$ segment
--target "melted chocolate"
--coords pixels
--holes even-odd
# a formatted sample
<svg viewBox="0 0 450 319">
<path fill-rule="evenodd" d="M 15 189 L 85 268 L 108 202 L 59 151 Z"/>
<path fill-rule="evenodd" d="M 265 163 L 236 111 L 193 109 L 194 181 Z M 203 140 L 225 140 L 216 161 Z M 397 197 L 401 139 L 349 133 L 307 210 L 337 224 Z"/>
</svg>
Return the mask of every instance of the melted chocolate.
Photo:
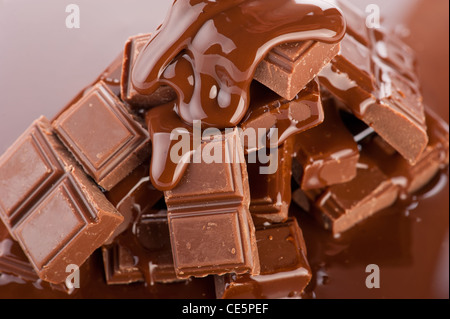
<svg viewBox="0 0 450 319">
<path fill-rule="evenodd" d="M 296 205 L 291 205 L 291 214 L 298 216 L 308 248 L 308 259 L 313 271 L 313 280 L 303 297 L 323 299 L 330 298 L 448 298 L 448 230 L 449 220 L 448 173 L 444 170 L 434 181 L 411 200 L 400 202 L 339 238 L 335 238 L 323 229 L 309 216 L 301 212 Z M 3 103 L 0 120 L 0 151 L 4 151 L 38 114 L 50 116 L 60 111 L 62 106 L 73 97 L 80 88 L 93 80 L 105 67 L 104 62 L 113 59 L 122 47 L 121 39 L 140 32 L 152 32 L 167 8 L 167 1 L 144 2 L 138 10 L 120 10 L 121 1 L 108 1 L 108 5 L 118 9 L 121 19 L 104 19 L 103 37 L 100 45 L 95 47 L 79 45 L 79 38 L 97 44 L 99 34 L 86 24 L 79 30 L 60 31 L 65 26 L 55 27 L 61 19 L 60 7 L 56 0 L 38 3 L 40 10 L 46 10 L 48 19 L 43 20 L 33 12 L 34 0 L 3 3 L 2 22 L 10 27 L 0 29 L 0 38 L 7 37 L 9 45 L 4 47 L 0 55 L 0 93 Z M 27 281 L 15 276 L 0 273 L 0 298 L 215 298 L 213 277 L 192 280 L 187 283 L 159 284 L 149 287 L 140 283 L 128 285 L 108 286 L 105 281 L 101 251 L 96 251 L 81 269 L 81 288 L 68 297 L 64 292 L 54 290 L 41 281 Z M 420 76 L 424 89 L 424 100 L 444 118 L 448 119 L 448 0 L 427 1 L 422 0 L 411 17 L 411 44 L 418 54 Z M 376 262 L 381 268 L 381 289 L 367 289 L 364 283 L 366 278 L 365 266 Z M 105 7 L 87 1 L 82 8 L 100 16 L 105 13 Z M 27 86 L 26 95 L 20 83 L 30 74 L 43 79 Z M 26 25 L 48 38 L 48 45 L 42 45 L 43 37 L 30 37 Z M 33 51 L 33 59 L 19 59 L 22 67 L 18 69 L 19 51 Z M 55 87 L 62 81 L 61 88 L 48 94 L 48 87 Z M 66 67 L 49 68 L 45 61 Z M 400 21 L 393 19 L 384 22 L 398 25 Z M 393 6 L 397 3 L 389 0 L 382 3 Z M 429 34 L 440 34 L 439 42 Z M 56 50 L 56 43 L 67 43 Z M 86 70 L 83 75 L 75 70 Z M 19 14 L 6 14 L 14 11 Z"/>
<path fill-rule="evenodd" d="M 132 84 L 140 94 L 152 94 L 162 83 L 172 86 L 178 94 L 177 112 L 184 121 L 191 124 L 196 120 L 202 120 L 204 125 L 218 128 L 235 127 L 246 114 L 249 103 L 249 89 L 256 68 L 267 53 L 275 46 L 292 41 L 314 40 L 335 43 L 341 40 L 345 31 L 345 21 L 340 11 L 333 6 L 322 1 L 305 1 L 282 0 L 278 1 L 248 0 L 211 1 L 199 0 L 177 0 L 174 4 L 166 20 L 141 53 L 137 60 L 132 72 Z M 181 87 L 178 82 L 182 75 L 189 75 L 190 81 Z M 181 59 L 175 59 L 181 54 Z"/>
</svg>

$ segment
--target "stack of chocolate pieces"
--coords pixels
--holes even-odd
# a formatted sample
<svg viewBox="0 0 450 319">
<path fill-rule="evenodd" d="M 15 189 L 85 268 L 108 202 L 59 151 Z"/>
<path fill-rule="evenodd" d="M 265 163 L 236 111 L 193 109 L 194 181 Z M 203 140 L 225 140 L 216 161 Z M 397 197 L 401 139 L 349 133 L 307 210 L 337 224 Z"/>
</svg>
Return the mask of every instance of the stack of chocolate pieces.
<svg viewBox="0 0 450 319">
<path fill-rule="evenodd" d="M 300 221 L 288 212 L 292 200 L 334 234 L 342 233 L 396 202 L 404 194 L 412 194 L 426 185 L 449 160 L 449 126 L 423 104 L 416 75 L 414 54 L 401 40 L 384 30 L 366 28 L 364 15 L 345 1 L 337 1 L 347 22 L 347 33 L 339 44 L 310 41 L 283 44 L 273 48 L 257 68 L 251 88 L 249 109 L 239 125 L 200 142 L 196 151 L 220 150 L 220 159 L 211 163 L 196 161 L 176 163 L 170 176 L 160 176 L 155 161 L 150 165 L 151 156 L 157 154 L 167 157 L 173 146 L 171 132 L 161 133 L 165 122 L 174 122 L 192 138 L 192 127 L 181 120 L 174 111 L 177 95 L 170 86 L 163 85 L 152 95 L 141 94 L 132 84 L 132 69 L 140 53 L 151 38 L 149 34 L 130 37 L 124 51 L 96 81 L 82 92 L 51 121 L 41 116 L 0 158 L 0 272 L 16 275 L 27 281 L 43 280 L 56 289 L 73 293 L 65 285 L 69 265 L 81 266 L 98 248 L 102 251 L 105 279 L 109 285 L 126 285 L 139 282 L 149 286 L 183 281 L 187 283 L 194 277 L 214 276 L 217 298 L 279 298 L 300 297 L 312 278 Z M 242 139 L 242 133 L 261 130 L 278 131 L 276 139 L 265 136 L 270 146 L 262 150 L 256 140 Z M 167 142 L 165 151 L 155 147 L 157 138 Z M 276 170 L 270 170 L 270 161 L 276 161 Z"/>
</svg>

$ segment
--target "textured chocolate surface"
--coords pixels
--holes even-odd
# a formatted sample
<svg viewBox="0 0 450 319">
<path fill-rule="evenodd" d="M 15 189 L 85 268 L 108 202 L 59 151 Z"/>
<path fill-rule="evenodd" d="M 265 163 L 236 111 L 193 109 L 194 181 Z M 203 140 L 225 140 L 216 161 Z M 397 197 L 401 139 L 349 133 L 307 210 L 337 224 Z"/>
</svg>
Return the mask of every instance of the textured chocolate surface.
<svg viewBox="0 0 450 319">
<path fill-rule="evenodd" d="M 287 220 L 291 198 L 292 159 L 294 148 L 294 138 L 292 137 L 283 143 L 283 144 L 277 151 L 277 158 L 272 160 L 278 160 L 276 173 L 270 174 L 263 174 L 260 169 L 267 166 L 267 164 L 262 164 L 257 157 L 255 163 L 250 163 L 247 156 L 247 167 L 249 179 L 251 199 L 250 206 L 250 211 L 255 222 L 259 224 L 267 221 L 272 222 L 283 222 Z M 274 152 L 272 149 L 270 152 Z"/>
<path fill-rule="evenodd" d="M 442 168 L 448 165 L 449 161 L 449 129 L 447 123 L 443 122 L 433 111 L 427 111 L 427 124 L 428 128 L 429 142 L 423 153 L 416 164 L 412 165 L 386 143 L 380 136 L 374 135 L 368 138 L 362 142 L 363 151 L 374 160 L 383 172 L 388 176 L 405 192 L 411 194 L 416 192 L 428 184 L 438 173 Z"/>
<path fill-rule="evenodd" d="M 299 297 L 310 281 L 312 276 L 306 255 L 306 245 L 301 231 L 295 218 L 291 218 L 284 223 L 258 227 L 256 231 L 261 268 L 261 275 L 254 276 L 246 274 L 242 275 L 230 274 L 215 277 L 216 294 L 217 298 L 229 299 L 264 299 L 287 298 Z"/>
<path fill-rule="evenodd" d="M 308 130 L 322 123 L 324 119 L 319 83 L 317 79 L 313 79 L 294 99 L 290 101 L 283 98 L 272 92 L 256 82 L 252 82 L 251 95 L 251 103 L 248 111 L 240 125 L 244 132 L 248 136 L 253 136 L 248 131 L 257 132 L 260 130 L 266 130 L 268 137 L 267 143 L 261 143 L 261 141 L 245 140 L 244 143 L 247 152 L 251 152 L 255 149 L 259 149 L 267 145 L 272 148 L 281 146 L 288 138 L 297 134 Z M 277 129 L 277 140 L 270 136 L 273 129 Z"/>
<path fill-rule="evenodd" d="M 273 47 L 292 41 L 307 41 L 311 40 L 334 44 L 339 43 L 345 32 L 345 19 L 336 7 L 324 1 L 316 1 L 306 0 L 300 3 L 292 0 L 264 1 L 250 1 L 235 0 L 224 2 L 213 2 L 205 1 L 198 3 L 186 1 L 178 1 L 174 3 L 164 22 L 138 57 L 132 72 L 132 83 L 137 91 L 145 95 L 152 94 L 162 85 L 168 85 L 174 88 L 177 94 L 176 112 L 189 125 L 200 119 L 206 127 L 224 128 L 237 126 L 247 112 L 250 103 L 249 88 L 258 65 Z M 315 77 L 311 76 L 304 85 Z M 260 19 L 264 15 L 264 24 Z"/>
<path fill-rule="evenodd" d="M 167 211 L 163 210 L 149 210 L 141 215 L 126 231 L 117 237 L 111 245 L 102 246 L 104 268 L 105 267 L 106 280 L 109 285 L 130 284 L 128 283 L 144 282 L 148 287 L 153 286 L 157 283 L 170 283 L 182 281 L 176 277 L 172 254 L 167 217 Z"/>
<path fill-rule="evenodd" d="M 310 210 L 325 229 L 332 231 L 335 235 L 346 231 L 378 212 L 392 205 L 397 199 L 399 189 L 378 167 L 370 158 L 362 156 L 358 164 L 357 176 L 349 182 L 330 186 L 322 190 L 296 191 L 293 196 L 294 201 L 303 206 L 304 202 L 303 193 L 314 203 Z"/>
<path fill-rule="evenodd" d="M 255 237 L 255 231 L 249 210 L 250 196 L 247 171 L 243 151 L 237 129 L 220 136 L 216 136 L 214 140 L 203 142 L 199 151 L 203 151 L 207 147 L 220 149 L 222 155 L 217 162 L 207 163 L 203 161 L 190 163 L 179 184 L 173 189 L 165 192 L 165 197 L 168 209 L 168 217 L 175 268 L 178 277 L 185 278 L 192 276 L 201 277 L 212 274 L 223 274 L 229 272 L 244 273 L 248 272 L 256 274 L 260 272 Z"/>
<path fill-rule="evenodd" d="M 149 163 L 144 163 L 138 166 L 134 171 L 108 192 L 105 193 L 105 196 L 124 218 L 124 222 L 117 228 L 110 240 L 111 241 L 118 235 L 123 232 L 139 219 L 141 215 L 152 209 L 164 196 L 163 192 L 156 190 L 150 181 L 149 172 Z"/>
<path fill-rule="evenodd" d="M 304 41 L 302 42 L 288 43 L 280 45 L 274 48 L 257 67 L 254 77 L 255 79 L 286 99 L 291 100 L 311 81 L 316 77 L 319 73 L 339 52 L 340 47 L 339 44 L 330 44 L 314 41 Z"/>
<path fill-rule="evenodd" d="M 133 117 L 127 110 L 124 105 L 107 87 L 102 81 L 90 89 L 82 99 L 72 106 L 57 119 L 53 123 L 56 132 L 60 138 L 82 166 L 88 175 L 92 177 L 104 189 L 109 190 L 134 170 L 140 164 L 150 156 L 151 150 L 149 143 L 150 139 L 148 133 Z M 106 133 L 108 139 L 104 138 Z"/>
<path fill-rule="evenodd" d="M 377 132 L 386 141 L 409 161 L 413 164 L 418 160 L 428 142 L 424 109 L 420 87 L 414 72 L 414 63 L 409 61 L 414 60 L 410 50 L 397 38 L 392 39 L 390 35 L 376 29 L 366 28 L 359 31 L 370 44 L 366 45 L 358 41 L 361 37 L 354 38 L 351 31 L 344 38 L 341 43 L 341 52 L 322 71 L 319 75 L 321 83 L 334 95 L 343 101 L 354 114 Z M 359 25 L 349 26 L 349 30 L 357 30 Z M 364 21 L 366 17 L 361 14 L 360 21 Z M 348 23 L 353 23 L 358 20 L 349 19 Z M 346 10 L 351 10 L 352 6 L 349 4 Z M 355 15 L 354 11 L 347 15 Z"/>
<path fill-rule="evenodd" d="M 88 178 L 56 137 L 48 120 L 41 118 L 36 121 L 30 127 L 0 159 L 0 186 L 2 195 L 0 203 L 0 216 L 12 235 L 19 243 L 41 279 L 54 283 L 62 283 L 67 278 L 66 267 L 72 263 L 80 267 L 92 252 L 104 243 L 124 219 L 107 200 L 95 184 Z"/>
<path fill-rule="evenodd" d="M 150 95 L 144 95 L 140 94 L 135 90 L 131 81 L 131 75 L 132 69 L 140 52 L 142 51 L 151 38 L 151 34 L 141 34 L 143 35 L 134 36 L 129 38 L 125 45 L 123 60 L 123 66 L 121 74 L 121 86 L 120 90 L 122 99 L 128 103 L 134 109 L 142 108 L 147 109 L 151 107 L 167 103 L 175 99 L 176 95 L 173 89 L 167 86 L 162 86 L 154 93 Z"/>
<path fill-rule="evenodd" d="M 324 99 L 323 104 L 325 115 L 325 121 L 317 127 L 295 136 L 295 149 L 296 153 L 293 172 L 294 177 L 304 191 L 305 190 L 322 188 L 336 184 L 348 182 L 356 177 L 357 165 L 359 158 L 359 153 L 358 146 L 353 137 L 341 121 L 337 107 L 333 99 Z"/>
<path fill-rule="evenodd" d="M 315 222 L 301 213 L 301 224 L 309 251 L 309 258 L 313 273 L 313 279 L 306 291 L 305 298 L 412 298 L 448 297 L 448 269 L 442 261 L 448 259 L 448 253 L 441 247 L 448 247 L 448 178 L 446 171 L 442 172 L 413 197 L 410 197 L 336 238 L 317 227 Z M 3 118 L 0 146 L 5 149 L 37 113 L 51 114 L 61 108 L 61 98 L 69 99 L 81 84 L 89 82 L 92 75 L 101 70 L 103 62 L 111 59 L 121 44 L 116 40 L 140 32 L 138 25 L 142 25 L 141 31 L 153 29 L 155 20 L 160 21 L 164 13 L 157 19 L 150 18 L 158 12 L 159 4 L 151 3 L 148 10 L 134 11 L 130 19 L 121 19 L 128 14 L 126 10 L 116 10 L 122 15 L 111 24 L 106 17 L 103 21 L 103 33 L 111 32 L 110 36 L 101 36 L 102 42 L 99 47 L 81 45 L 75 40 L 70 44 L 66 38 L 67 32 L 60 32 L 52 22 L 60 19 L 60 14 L 55 14 L 53 5 L 40 4 L 48 13 L 47 19 L 31 25 L 34 31 L 42 30 L 56 40 L 51 43 L 65 43 L 56 51 L 48 50 L 52 45 L 42 46 L 43 37 L 29 38 L 27 42 L 22 41 L 32 17 L 33 6 L 23 6 L 10 2 L 4 4 L 5 12 L 22 13 L 2 16 L 11 28 L 0 30 L 0 35 L 7 35 L 10 43 L 2 52 L 3 62 L 0 80 L 7 78 L 0 87 L 4 105 L 18 106 L 2 108 Z M 448 82 L 445 78 L 448 55 L 445 16 L 448 11 L 448 1 L 424 1 L 416 8 L 410 42 L 421 52 L 420 60 L 424 71 L 421 75 L 422 83 L 426 86 L 425 97 L 431 108 L 437 109 L 444 119 L 448 118 Z M 156 285 L 149 289 L 142 284 L 106 286 L 102 262 L 97 250 L 88 262 L 89 274 L 82 276 L 82 288 L 75 294 L 79 298 L 96 298 L 100 295 L 109 298 L 164 298 L 190 297 L 197 298 L 214 297 L 210 278 L 189 281 L 185 284 Z M 0 297 L 66 298 L 39 282 L 25 282 L 12 275 L 0 274 Z M 366 279 L 365 266 L 373 262 L 382 265 L 382 289 L 367 289 L 363 283 Z M 24 79 L 23 70 L 30 72 L 43 81 L 34 81 L 33 85 L 27 86 L 27 94 L 15 84 Z M 81 29 L 69 34 L 82 34 L 84 39 L 98 43 L 98 34 L 86 23 Z M 31 49 L 34 57 L 40 61 L 53 61 L 49 63 L 34 63 L 35 59 L 20 59 L 20 67 L 9 61 L 16 61 L 18 52 Z M 392 16 L 398 3 L 390 1 L 386 7 L 382 5 L 382 12 Z M 101 15 L 103 9 L 87 2 L 82 7 Z M 30 105 L 29 96 L 33 96 L 33 107 L 24 112 L 22 105 Z M 383 25 L 391 23 L 399 24 L 399 19 L 383 20 Z M 90 70 L 83 75 L 69 70 L 74 68 L 78 70 Z M 47 68 L 54 63 L 67 66 L 64 68 Z M 120 7 L 119 2 L 111 1 L 107 6 Z M 48 87 L 59 87 L 50 94 L 46 93 Z M 436 37 L 429 34 L 434 31 L 442 41 L 435 42 Z M 298 208 L 292 207 L 291 214 L 300 214 Z M 409 3 L 400 10 L 406 13 L 410 7 Z M 145 17 L 144 22 L 138 20 L 144 11 Z M 430 47 L 440 48 L 435 50 L 425 50 Z M 65 59 L 71 63 L 59 62 Z M 14 29 L 15 24 L 22 27 Z M 46 98 L 39 98 L 44 93 Z"/>
</svg>

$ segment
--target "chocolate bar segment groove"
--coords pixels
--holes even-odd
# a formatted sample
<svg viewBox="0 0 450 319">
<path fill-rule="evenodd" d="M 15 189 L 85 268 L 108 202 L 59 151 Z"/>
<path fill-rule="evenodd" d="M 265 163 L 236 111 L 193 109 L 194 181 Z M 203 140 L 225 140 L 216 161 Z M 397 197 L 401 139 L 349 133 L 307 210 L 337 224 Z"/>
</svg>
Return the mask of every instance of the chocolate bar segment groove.
<svg viewBox="0 0 450 319">
<path fill-rule="evenodd" d="M 237 128 L 232 131 L 203 142 L 198 152 L 215 145 L 222 151 L 222 156 L 219 162 L 207 163 L 203 161 L 190 163 L 179 184 L 173 189 L 165 192 L 165 197 L 168 210 L 168 217 L 174 262 L 176 273 L 179 278 L 187 278 L 191 276 L 202 277 L 212 274 L 222 274 L 230 272 L 259 274 L 259 265 L 253 224 L 249 210 L 250 196 L 247 171 L 242 147 Z"/>
<path fill-rule="evenodd" d="M 109 190 L 134 170 L 140 164 L 150 156 L 151 151 L 149 134 L 133 116 L 126 110 L 125 106 L 110 90 L 103 82 L 99 82 L 80 100 L 54 121 L 53 125 L 59 137 L 83 167 L 88 175 L 92 177 L 104 189 Z M 104 138 L 105 134 L 109 137 Z"/>
<path fill-rule="evenodd" d="M 240 275 L 232 274 L 227 274 L 223 276 L 215 276 L 216 297 L 226 299 L 268 299 L 300 297 L 304 289 L 310 281 L 312 276 L 311 270 L 306 257 L 306 245 L 304 241 L 302 232 L 295 218 L 291 218 L 284 223 L 257 227 L 256 233 L 261 267 L 261 274 L 256 276 L 247 274 Z"/>
<path fill-rule="evenodd" d="M 124 219 L 109 202 L 97 186 L 87 176 L 57 138 L 48 120 L 42 117 L 32 125 L 0 159 L 0 178 L 3 182 L 0 210 L 0 216 L 14 239 L 18 242 L 41 279 L 57 284 L 65 281 L 67 276 L 66 267 L 71 264 L 81 266 L 94 250 L 101 246 L 121 223 Z M 12 185 L 21 185 L 8 189 L 3 181 L 10 181 Z M 29 175 L 29 171 L 33 171 L 33 165 L 38 173 Z M 38 148 L 41 154 L 29 150 Z M 48 159 L 48 165 L 42 165 L 44 159 Z M 46 179 L 41 176 L 52 176 L 51 180 Z M 31 148 L 31 140 L 36 144 Z M 29 167 L 22 171 L 24 165 Z M 37 185 L 38 191 L 33 190 Z"/>
</svg>

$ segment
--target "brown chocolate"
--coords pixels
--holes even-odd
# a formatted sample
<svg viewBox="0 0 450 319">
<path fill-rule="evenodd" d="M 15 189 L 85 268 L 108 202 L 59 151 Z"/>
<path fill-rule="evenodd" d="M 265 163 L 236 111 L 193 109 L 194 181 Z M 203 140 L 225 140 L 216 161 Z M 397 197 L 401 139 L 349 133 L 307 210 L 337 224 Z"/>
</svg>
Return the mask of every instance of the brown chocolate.
<svg viewBox="0 0 450 319">
<path fill-rule="evenodd" d="M 91 88 L 83 98 L 72 106 L 53 122 L 56 133 L 89 175 L 104 189 L 109 190 L 134 170 L 140 164 L 150 156 L 150 138 L 148 133 L 127 110 L 125 106 L 102 81 Z"/>
<path fill-rule="evenodd" d="M 126 232 L 117 237 L 112 244 L 102 247 L 104 265 L 107 283 L 110 285 L 125 284 L 140 282 L 145 282 L 149 287 L 157 283 L 170 283 L 180 281 L 176 276 L 172 256 L 167 216 L 167 211 L 149 211 L 144 214 L 128 228 Z"/>
<path fill-rule="evenodd" d="M 189 164 L 186 171 L 179 184 L 173 189 L 165 192 L 172 248 L 176 273 L 179 278 L 187 278 L 191 276 L 202 277 L 212 274 L 222 274 L 231 272 L 259 274 L 259 262 L 255 238 L 255 231 L 249 210 L 250 197 L 247 170 L 243 151 L 237 129 L 205 142 L 195 151 L 204 153 L 209 148 L 222 152 L 217 161 L 207 164 L 203 159 L 197 163 L 193 162 Z"/>
<path fill-rule="evenodd" d="M 128 103 L 132 108 L 137 109 L 141 108 L 146 109 L 155 106 L 168 103 L 176 98 L 176 95 L 173 89 L 168 86 L 162 86 L 154 93 L 150 95 L 144 95 L 140 94 L 135 90 L 131 81 L 131 76 L 132 69 L 140 52 L 142 51 L 151 38 L 151 34 L 144 34 L 131 37 L 127 40 L 125 47 L 123 59 L 123 67 L 121 75 L 121 98 Z"/>
<path fill-rule="evenodd" d="M 308 258 L 313 269 L 314 277 L 307 291 L 311 297 L 319 299 L 342 298 L 448 298 L 448 281 L 444 280 L 449 272 L 442 260 L 448 259 L 448 250 L 442 248 L 448 245 L 448 182 L 447 170 L 445 170 L 413 198 L 414 210 L 409 207 L 410 202 L 390 208 L 387 213 L 375 216 L 359 227 L 337 239 L 321 229 L 305 215 L 301 214 L 301 223 L 308 248 Z M 419 6 L 415 6 L 415 1 L 402 10 L 415 13 L 410 16 L 414 26 L 408 25 L 411 35 L 411 41 L 422 53 L 423 68 L 422 83 L 429 88 L 426 99 L 446 120 L 448 113 L 448 68 L 444 67 L 448 62 L 448 1 L 443 0 L 431 1 L 422 0 Z M 82 277 L 82 288 L 78 290 L 75 298 L 157 298 L 214 298 L 214 284 L 209 277 L 179 284 L 161 285 L 148 289 L 142 284 L 116 287 L 106 286 L 101 259 L 97 250 L 90 260 L 91 278 Z M 0 298 L 66 298 L 41 283 L 25 282 L 15 277 L 3 274 L 0 277 Z M 9 96 L 17 107 L 4 109 L 3 121 L 17 128 L 24 124 L 24 109 L 30 96 L 38 96 L 43 91 L 40 85 L 27 86 L 27 94 L 17 94 L 22 88 L 11 90 L 11 85 L 2 85 L 2 96 L 7 100 Z M 44 61 L 64 56 L 70 60 L 79 57 L 79 51 L 67 46 L 58 50 L 48 50 L 49 46 L 42 46 L 42 37 L 28 37 L 27 44 L 32 46 L 34 60 Z M 108 28 L 111 36 L 103 38 L 102 48 L 119 45 L 114 33 L 118 26 L 125 30 L 140 22 L 130 24 L 136 17 L 131 13 L 119 10 L 121 17 L 113 21 L 114 27 Z M 367 289 L 364 282 L 368 274 L 364 270 L 365 266 L 375 262 L 381 266 L 382 289 Z M 85 59 L 82 65 L 88 69 L 97 69 L 96 61 L 108 59 L 108 51 L 79 47 L 94 59 Z M 57 43 L 63 43 L 67 34 L 52 26 L 52 19 L 41 20 L 34 24 L 38 28 L 49 26 L 45 31 Z M 7 26 L 21 25 L 22 21 L 33 21 L 40 17 L 30 11 L 20 15 L 6 14 L 2 17 Z M 23 78 L 15 63 L 5 63 L 2 67 L 2 73 L 9 83 L 19 83 Z M 12 137 L 18 133 L 4 125 L 0 140 L 0 147 L 6 149 Z M 65 78 L 66 88 L 78 86 L 77 77 L 67 77 L 67 68 L 62 68 L 57 74 Z M 11 62 L 27 63 L 14 52 L 14 46 L 4 46 L 4 56 L 18 56 L 7 60 Z M 142 4 L 142 10 L 149 9 L 153 15 L 163 14 L 160 9 L 166 4 Z M 77 31 L 85 39 L 96 41 L 98 36 L 88 28 L 82 28 Z M 54 114 L 60 106 L 46 100 L 42 113 Z M 34 74 L 49 67 L 47 63 L 37 63 L 35 68 L 27 69 Z M 2 9 L 11 12 L 21 6 L 12 2 L 5 3 Z M 22 28 L 9 28 L 8 35 L 19 39 Z M 88 10 L 100 15 L 105 8 L 99 6 L 91 6 Z M 60 98 L 70 93 L 71 89 L 51 93 Z M 52 3 L 41 2 L 42 9 L 51 11 Z M 398 19 L 384 20 L 383 24 L 401 23 Z M 394 9 L 403 2 L 391 2 L 388 10 Z M 110 5 L 115 8 L 119 2 L 112 0 Z M 299 209 L 293 205 L 292 213 L 298 213 Z M 433 34 L 442 35 L 437 42 Z M 399 231 L 406 228 L 407 232 Z"/>
<path fill-rule="evenodd" d="M 193 128 L 182 121 L 174 110 L 174 103 L 171 102 L 165 105 L 155 107 L 149 110 L 146 114 L 146 121 L 152 142 L 152 154 L 150 171 L 150 175 L 152 183 L 156 188 L 162 191 L 174 188 L 180 181 L 187 167 L 185 157 L 191 155 L 186 152 L 190 152 L 194 150 L 193 133 Z M 181 160 L 175 161 L 171 155 L 172 148 L 183 140 L 173 139 L 174 133 L 179 133 L 181 138 L 186 135 L 190 142 L 189 148 L 183 154 L 179 154 Z"/>
<path fill-rule="evenodd" d="M 291 199 L 291 179 L 292 159 L 294 148 L 294 138 L 291 137 L 276 151 L 278 164 L 276 172 L 271 174 L 264 174 L 260 171 L 262 167 L 267 167 L 267 164 L 262 164 L 257 157 L 255 163 L 250 162 L 247 155 L 247 168 L 249 177 L 250 191 L 251 196 L 250 209 L 254 222 L 258 224 L 268 221 L 273 222 L 283 222 L 287 220 Z M 270 150 L 270 153 L 275 154 L 273 150 Z"/>
<path fill-rule="evenodd" d="M 351 111 L 360 119 L 375 130 L 378 134 L 412 164 L 416 162 L 428 143 L 424 110 L 419 84 L 415 76 L 412 77 L 414 64 L 404 62 L 414 60 L 410 50 L 404 49 L 405 45 L 398 45 L 400 40 L 390 40 L 390 36 L 379 30 L 366 28 L 360 32 L 366 33 L 369 42 L 368 46 L 358 41 L 361 37 L 354 38 L 350 31 L 341 42 L 341 52 L 322 71 L 319 75 L 321 85 L 325 86 L 331 93 L 344 102 Z M 358 26 L 349 25 L 349 30 L 356 30 Z M 365 16 L 360 16 L 360 21 L 365 21 Z M 353 18 L 347 23 L 354 23 Z"/>
<path fill-rule="evenodd" d="M 248 152 L 268 146 L 272 148 L 281 146 L 288 138 L 299 133 L 310 129 L 322 123 L 324 119 L 319 84 L 318 79 L 313 79 L 291 102 L 270 91 L 260 84 L 256 82 L 252 82 L 251 95 L 251 103 L 249 109 L 240 126 L 247 137 L 252 136 L 260 136 L 257 134 L 248 134 L 249 129 L 256 133 L 261 129 L 266 130 L 268 137 L 268 142 L 262 141 L 257 141 L 245 139 L 244 144 Z M 273 129 L 277 129 L 277 139 L 272 140 L 271 134 Z"/>
<path fill-rule="evenodd" d="M 263 84 L 281 96 L 288 100 L 292 100 L 308 83 L 316 77 L 319 73 L 339 52 L 340 47 L 339 44 L 331 44 L 314 41 L 305 41 L 301 42 L 287 43 L 278 46 L 270 51 L 262 62 L 257 66 L 254 79 Z"/>
<path fill-rule="evenodd" d="M 374 160 L 383 172 L 388 176 L 405 192 L 411 194 L 417 192 L 429 183 L 443 167 L 447 166 L 449 162 L 449 131 L 448 124 L 443 121 L 431 110 L 427 110 L 427 122 L 429 139 L 429 143 L 415 165 L 412 165 L 386 143 L 381 137 L 376 135 L 369 137 L 362 142 L 363 151 Z"/>
<path fill-rule="evenodd" d="M 25 280 L 32 281 L 39 280 L 39 277 L 32 266 L 27 257 L 23 252 L 20 246 L 11 236 L 8 230 L 4 224 L 0 222 L 0 273 L 12 274 L 17 276 Z"/>
<path fill-rule="evenodd" d="M 66 267 L 71 264 L 81 266 L 94 250 L 102 245 L 122 222 L 123 218 L 107 200 L 97 186 L 89 179 L 57 138 L 48 120 L 42 117 L 29 128 L 0 159 L 0 216 L 11 234 L 19 243 L 41 279 L 54 283 L 64 282 L 67 276 Z"/>
<path fill-rule="evenodd" d="M 184 1 L 175 1 L 167 18 L 148 43 L 137 59 L 131 76 L 134 88 L 142 95 L 151 95 L 162 85 L 170 85 L 176 90 L 178 99 L 175 105 L 177 113 L 186 123 L 192 124 L 200 119 L 205 127 L 214 127 L 220 129 L 237 126 L 247 112 L 250 102 L 249 89 L 258 65 L 275 46 L 294 41 L 307 41 L 311 40 L 334 44 L 339 43 L 345 32 L 345 20 L 338 9 L 324 1 L 306 1 L 299 3 L 293 0 L 265 1 L 250 0 L 216 1 L 202 1 L 195 3 Z M 185 78 L 187 74 L 191 75 L 185 85 L 179 85 L 180 78 Z M 304 85 L 314 78 L 313 74 L 305 81 Z M 318 63 L 323 67 L 323 60 Z M 290 99 L 295 97 L 297 91 Z"/>
<path fill-rule="evenodd" d="M 350 181 L 356 177 L 359 154 L 358 146 L 354 140 L 353 136 L 347 129 L 342 122 L 333 99 L 326 99 L 322 101 L 325 114 L 325 121 L 317 127 L 295 136 L 296 141 L 296 145 L 295 149 L 297 153 L 294 161 L 293 170 L 293 176 L 302 189 L 306 190 L 322 188 L 336 184 L 345 183 Z"/>
<path fill-rule="evenodd" d="M 74 287 L 68 288 L 65 283 L 57 284 L 42 282 L 30 262 L 20 246 L 11 236 L 5 226 L 0 221 L 0 275 L 5 274 L 18 277 L 26 282 L 34 283 L 35 284 L 39 283 L 42 287 L 44 289 L 60 291 L 68 295 L 73 294 L 76 290 Z"/>
<path fill-rule="evenodd" d="M 256 234 L 261 267 L 261 271 L 260 275 L 254 276 L 247 274 L 242 275 L 230 274 L 215 277 L 216 294 L 217 298 L 230 299 L 267 299 L 300 297 L 304 289 L 310 281 L 312 276 L 310 267 L 306 257 L 306 246 L 304 241 L 302 232 L 295 218 L 292 218 L 282 224 L 277 224 L 257 228 Z"/>
<path fill-rule="evenodd" d="M 330 186 L 322 190 L 311 190 L 307 191 L 297 190 L 293 195 L 293 200 L 301 206 L 305 204 L 304 193 L 314 203 L 309 211 L 314 214 L 316 218 L 324 228 L 331 231 L 335 234 L 339 234 L 344 232 L 378 212 L 392 205 L 397 200 L 399 189 L 378 167 L 371 159 L 366 157 L 362 153 L 358 166 L 357 176 L 349 182 Z"/>
<path fill-rule="evenodd" d="M 135 222 L 140 216 L 153 208 L 157 202 L 161 200 L 164 196 L 163 192 L 156 190 L 151 183 L 149 175 L 149 163 L 145 162 L 139 166 L 129 175 L 112 189 L 105 193 L 106 198 L 114 205 L 118 211 L 124 218 L 124 222 L 116 229 L 115 233 L 111 236 L 110 241 L 114 240 L 116 236 L 123 232 Z"/>
</svg>

